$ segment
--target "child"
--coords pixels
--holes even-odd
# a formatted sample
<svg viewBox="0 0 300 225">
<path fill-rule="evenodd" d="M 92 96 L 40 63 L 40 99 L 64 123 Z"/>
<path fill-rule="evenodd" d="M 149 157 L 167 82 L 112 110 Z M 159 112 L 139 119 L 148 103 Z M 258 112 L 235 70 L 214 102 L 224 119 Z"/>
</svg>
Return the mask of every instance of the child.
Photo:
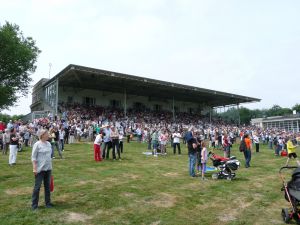
<svg viewBox="0 0 300 225">
<path fill-rule="evenodd" d="M 201 159 L 202 169 L 201 167 L 202 171 L 202 180 L 206 179 L 205 178 L 204 175 L 206 171 L 206 165 L 208 157 L 207 154 L 207 150 L 206 145 L 203 140 L 202 144 Z"/>
<path fill-rule="evenodd" d="M 102 134 L 97 134 L 97 135 L 94 142 L 94 160 L 100 162 L 98 161 L 102 161 L 101 154 L 101 150 L 100 146 L 102 141 Z"/>
<path fill-rule="evenodd" d="M 196 155 L 197 157 L 197 174 L 198 174 L 202 173 L 199 171 L 203 170 L 201 168 L 202 164 L 201 166 L 202 152 L 202 147 L 201 142 L 202 142 L 199 136 L 198 135 L 196 139 L 197 141 Z"/>
<path fill-rule="evenodd" d="M 300 163 L 297 157 L 296 150 L 296 149 L 298 146 L 293 144 L 291 138 L 292 137 L 288 137 L 287 145 L 288 157 L 286 164 L 287 167 L 288 165 L 288 164 L 291 158 L 294 157 L 292 158 L 296 159 L 296 163 L 297 161 L 298 166 L 300 166 Z"/>
</svg>

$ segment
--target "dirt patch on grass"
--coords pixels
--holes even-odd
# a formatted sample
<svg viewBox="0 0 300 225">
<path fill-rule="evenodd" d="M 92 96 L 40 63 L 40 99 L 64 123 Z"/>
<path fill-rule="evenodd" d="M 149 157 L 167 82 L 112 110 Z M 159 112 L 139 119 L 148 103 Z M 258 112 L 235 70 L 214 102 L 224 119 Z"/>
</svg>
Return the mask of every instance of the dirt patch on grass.
<svg viewBox="0 0 300 225">
<path fill-rule="evenodd" d="M 240 216 L 240 211 L 245 209 L 251 206 L 253 202 L 254 201 L 249 202 L 245 201 L 247 200 L 243 198 L 238 198 L 240 199 L 235 200 L 235 202 L 232 208 L 230 209 L 226 209 L 221 212 L 218 217 L 219 220 L 223 222 L 227 222 L 236 220 L 238 216 L 239 214 Z M 232 210 L 232 209 L 236 209 L 237 210 Z"/>
<path fill-rule="evenodd" d="M 123 192 L 125 193 L 121 193 L 120 195 L 126 197 L 130 197 L 128 198 L 133 197 L 136 195 L 134 193 L 128 192 Z"/>
<path fill-rule="evenodd" d="M 72 196 L 70 194 L 64 193 L 66 194 L 60 194 L 57 199 L 58 199 L 57 202 L 62 202 L 60 203 L 69 202 L 71 199 L 72 201 Z"/>
<path fill-rule="evenodd" d="M 5 193 L 8 195 L 12 196 L 27 195 L 31 194 L 33 189 L 32 187 L 25 187 L 21 188 L 13 188 L 5 190 Z"/>
<path fill-rule="evenodd" d="M 169 172 L 171 173 L 167 173 L 163 174 L 163 176 L 168 177 L 179 177 L 179 174 L 175 172 Z"/>
<path fill-rule="evenodd" d="M 135 174 L 124 174 L 125 177 L 135 180 L 140 178 L 140 176 Z"/>
<path fill-rule="evenodd" d="M 108 179 L 107 177 L 104 181 L 103 179 L 104 183 L 108 182 L 117 183 L 121 183 L 119 181 L 121 180 L 116 178 L 110 177 Z"/>
<path fill-rule="evenodd" d="M 102 182 L 94 180 L 82 180 L 80 181 L 79 181 L 74 185 L 75 187 L 82 186 L 90 184 L 101 184 Z"/>
<path fill-rule="evenodd" d="M 154 205 L 156 207 L 165 208 L 169 208 L 174 206 L 177 201 L 176 196 L 170 195 L 172 194 L 164 193 L 160 193 L 153 199 L 147 202 L 150 204 Z"/>
<path fill-rule="evenodd" d="M 83 213 L 80 213 L 70 212 L 66 214 L 65 219 L 66 221 L 70 223 L 79 222 L 86 222 L 86 221 L 91 219 L 92 217 L 87 215 Z"/>
</svg>

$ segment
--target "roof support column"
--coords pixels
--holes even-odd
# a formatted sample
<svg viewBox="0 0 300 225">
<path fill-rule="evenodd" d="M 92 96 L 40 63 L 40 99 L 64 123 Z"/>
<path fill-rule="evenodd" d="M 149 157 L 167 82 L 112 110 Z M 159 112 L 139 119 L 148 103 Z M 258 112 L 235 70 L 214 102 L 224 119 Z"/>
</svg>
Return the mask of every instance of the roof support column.
<svg viewBox="0 0 300 225">
<path fill-rule="evenodd" d="M 125 87 L 124 92 L 124 115 L 126 118 L 127 114 L 127 91 Z"/>
<path fill-rule="evenodd" d="M 173 101 L 172 104 L 173 102 L 172 106 L 173 118 L 173 122 L 175 122 L 175 104 L 174 95 L 173 97 Z"/>
<path fill-rule="evenodd" d="M 209 108 L 209 109 L 210 123 L 212 122 L 212 107 Z"/>
<path fill-rule="evenodd" d="M 56 93 L 55 108 L 55 113 L 57 116 L 58 112 L 58 92 L 59 84 L 59 80 L 57 77 L 56 82 Z"/>
<path fill-rule="evenodd" d="M 237 107 L 238 117 L 238 125 L 240 128 L 240 124 L 241 120 L 240 122 L 240 116 L 239 103 L 237 103 Z"/>
<path fill-rule="evenodd" d="M 297 132 L 299 132 L 299 120 L 297 120 Z"/>
</svg>

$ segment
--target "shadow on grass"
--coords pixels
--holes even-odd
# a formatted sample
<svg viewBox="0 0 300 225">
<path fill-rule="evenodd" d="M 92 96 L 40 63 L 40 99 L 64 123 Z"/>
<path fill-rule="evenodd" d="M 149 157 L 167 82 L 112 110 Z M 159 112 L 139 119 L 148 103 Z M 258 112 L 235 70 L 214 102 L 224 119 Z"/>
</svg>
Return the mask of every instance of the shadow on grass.
<svg viewBox="0 0 300 225">
<path fill-rule="evenodd" d="M 235 178 L 234 178 L 233 182 L 239 182 L 247 181 L 251 180 L 245 177 L 237 177 Z"/>
</svg>

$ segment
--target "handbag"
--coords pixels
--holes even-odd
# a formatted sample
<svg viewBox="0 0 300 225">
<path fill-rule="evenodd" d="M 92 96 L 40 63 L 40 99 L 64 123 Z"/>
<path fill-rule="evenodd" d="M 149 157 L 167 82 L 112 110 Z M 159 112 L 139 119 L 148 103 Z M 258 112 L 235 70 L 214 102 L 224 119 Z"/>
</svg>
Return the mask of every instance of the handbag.
<svg viewBox="0 0 300 225">
<path fill-rule="evenodd" d="M 53 192 L 54 190 L 54 179 L 53 175 L 51 175 L 50 182 L 50 192 Z"/>
</svg>

